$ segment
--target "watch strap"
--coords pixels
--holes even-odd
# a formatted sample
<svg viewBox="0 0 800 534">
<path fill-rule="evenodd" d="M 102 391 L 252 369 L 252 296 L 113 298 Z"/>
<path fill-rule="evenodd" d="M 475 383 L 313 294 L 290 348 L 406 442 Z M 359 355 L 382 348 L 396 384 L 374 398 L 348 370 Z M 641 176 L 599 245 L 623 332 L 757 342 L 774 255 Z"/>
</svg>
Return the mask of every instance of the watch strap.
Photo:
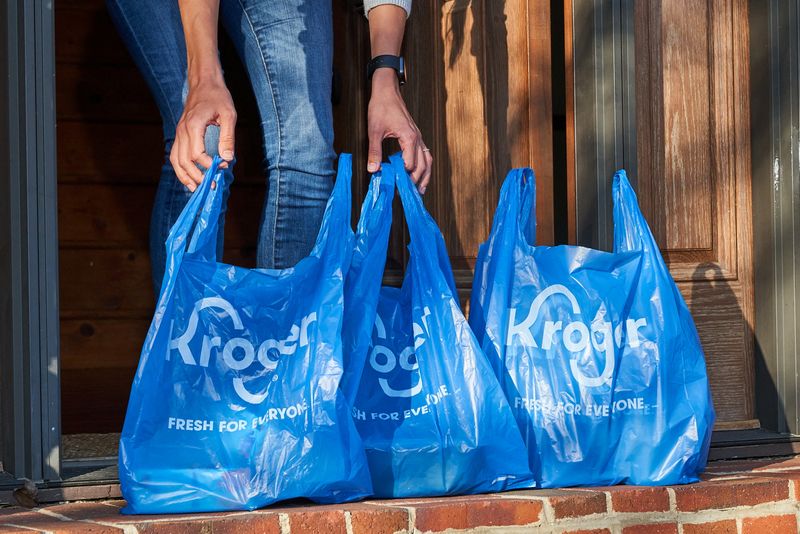
<svg viewBox="0 0 800 534">
<path fill-rule="evenodd" d="M 371 79 L 375 71 L 380 68 L 391 68 L 395 70 L 398 76 L 401 85 L 405 84 L 404 65 L 402 56 L 388 55 L 378 55 L 370 60 L 368 64 L 368 70 L 367 75 L 368 79 Z"/>
</svg>

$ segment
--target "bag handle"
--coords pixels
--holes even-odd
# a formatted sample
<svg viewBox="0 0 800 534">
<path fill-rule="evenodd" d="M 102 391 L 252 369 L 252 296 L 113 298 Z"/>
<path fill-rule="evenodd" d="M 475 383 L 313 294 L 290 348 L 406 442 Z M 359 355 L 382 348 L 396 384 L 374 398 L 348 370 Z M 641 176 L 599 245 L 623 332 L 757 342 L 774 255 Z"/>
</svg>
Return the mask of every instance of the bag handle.
<svg viewBox="0 0 800 534">
<path fill-rule="evenodd" d="M 536 192 L 535 172 L 530 168 L 516 168 L 509 171 L 502 185 L 496 210 L 494 216 L 489 240 L 493 241 L 495 237 L 504 235 L 509 239 L 516 239 L 521 243 L 531 246 L 535 246 L 536 222 L 535 212 Z M 507 248 L 515 244 L 507 242 L 502 245 Z"/>
<path fill-rule="evenodd" d="M 437 225 L 425 208 L 421 197 L 406 170 L 401 155 L 398 153 L 390 156 L 390 162 L 394 167 L 396 175 L 396 182 L 405 214 L 411 240 L 410 247 L 412 255 L 416 258 L 416 264 L 426 270 L 428 276 L 432 276 L 443 283 L 442 290 L 447 290 L 453 298 L 458 298 L 449 257 L 443 237 Z"/>
<path fill-rule="evenodd" d="M 614 252 L 644 251 L 649 252 L 658 251 L 658 247 L 651 231 L 640 209 L 636 194 L 624 170 L 619 170 L 614 174 L 612 189 L 614 208 Z"/>
<path fill-rule="evenodd" d="M 531 246 L 535 246 L 536 238 L 536 183 L 534 171 L 530 168 L 519 168 L 520 194 L 521 200 L 518 218 L 518 231 L 524 242 Z"/>
<path fill-rule="evenodd" d="M 385 267 L 392 222 L 392 205 L 395 193 L 395 170 L 391 164 L 383 164 L 378 172 L 374 173 L 370 181 L 369 189 L 363 203 L 357 229 L 351 264 L 345 280 L 345 309 L 344 316 L 349 319 L 343 322 L 344 362 L 344 371 L 340 384 L 340 388 L 351 405 L 357 394 L 366 355 L 368 351 L 376 316 L 378 299 L 373 297 L 379 293 L 382 282 L 382 274 Z M 356 354 L 361 360 L 351 359 Z"/>
<path fill-rule="evenodd" d="M 223 191 L 223 172 L 218 168 L 223 160 L 218 156 L 214 156 L 212 164 L 206 171 L 202 181 L 193 194 L 170 231 L 166 242 L 167 252 L 167 272 L 171 272 L 182 260 L 185 254 L 210 262 L 216 262 L 216 241 Z M 350 226 L 350 206 L 352 171 L 352 155 L 342 153 L 339 158 L 337 177 L 331 197 L 327 204 L 322 226 L 318 234 L 313 253 L 319 255 L 330 231 L 352 233 Z"/>
<path fill-rule="evenodd" d="M 219 169 L 222 159 L 215 155 L 210 167 L 206 170 L 203 179 L 192 195 L 173 226 L 170 230 L 166 241 L 167 255 L 167 272 L 176 267 L 185 255 L 199 256 L 208 261 L 216 261 L 216 248 L 217 230 L 224 184 L 223 172 Z"/>
<path fill-rule="evenodd" d="M 222 159 L 215 156 L 202 181 L 196 189 L 170 230 L 165 243 L 166 253 L 165 273 L 159 293 L 156 313 L 145 341 L 145 347 L 152 347 L 158 328 L 170 299 L 175 282 L 175 275 L 187 253 L 200 255 L 213 261 L 216 256 L 216 238 L 219 213 L 223 191 L 223 172 L 218 169 Z"/>
</svg>

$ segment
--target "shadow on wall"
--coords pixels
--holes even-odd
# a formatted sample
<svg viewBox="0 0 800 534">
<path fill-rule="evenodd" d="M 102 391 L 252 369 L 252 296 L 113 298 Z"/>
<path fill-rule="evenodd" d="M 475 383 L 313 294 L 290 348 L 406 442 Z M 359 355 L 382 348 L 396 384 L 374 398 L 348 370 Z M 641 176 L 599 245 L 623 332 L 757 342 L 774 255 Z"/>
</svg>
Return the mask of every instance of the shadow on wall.
<svg viewBox="0 0 800 534">
<path fill-rule="evenodd" d="M 762 417 L 762 424 L 766 422 L 766 429 L 783 433 L 787 432 L 788 424 L 784 408 L 779 396 L 778 390 L 766 367 L 765 359 L 754 332 L 750 325 L 743 319 L 741 332 L 731 332 L 715 324 L 712 316 L 721 312 L 728 317 L 742 316 L 742 311 L 738 304 L 738 299 L 733 289 L 725 279 L 719 265 L 712 263 L 699 264 L 694 273 L 694 278 L 708 281 L 693 284 L 691 306 L 693 315 L 703 319 L 698 326 L 701 337 L 707 339 L 722 336 L 728 337 L 734 346 L 740 346 L 748 339 L 755 339 L 753 358 L 756 388 L 755 402 L 758 414 Z M 721 379 L 727 374 L 735 373 L 737 377 L 747 374 L 748 370 L 743 365 L 741 369 L 716 369 L 716 376 Z M 736 410 L 741 398 L 734 395 L 730 400 L 735 405 L 731 408 Z M 715 408 L 719 411 L 720 398 L 715 397 Z M 790 444 L 787 444 L 786 454 L 794 454 Z M 708 367 L 713 368 L 715 362 L 706 360 Z M 727 309 L 723 307 L 725 303 L 730 303 Z M 708 301 L 713 294 L 713 302 Z M 768 412 L 768 420 L 763 420 Z"/>
</svg>

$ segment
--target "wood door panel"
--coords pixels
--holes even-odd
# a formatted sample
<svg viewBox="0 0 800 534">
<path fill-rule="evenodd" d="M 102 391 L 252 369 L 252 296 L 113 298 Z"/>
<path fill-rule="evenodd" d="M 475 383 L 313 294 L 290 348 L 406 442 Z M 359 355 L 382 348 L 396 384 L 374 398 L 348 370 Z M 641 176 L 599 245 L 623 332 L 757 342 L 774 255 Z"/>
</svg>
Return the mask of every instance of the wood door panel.
<svg viewBox="0 0 800 534">
<path fill-rule="evenodd" d="M 162 127 L 159 123 L 152 122 L 138 123 L 125 121 L 117 122 L 95 122 L 91 120 L 62 120 L 59 114 L 57 144 L 59 172 L 59 183 L 73 182 L 77 183 L 94 182 L 119 184 L 119 182 L 149 184 L 153 190 L 159 179 L 161 166 L 164 160 L 164 147 Z M 266 184 L 262 168 L 263 152 L 261 148 L 262 139 L 259 127 L 237 127 L 236 147 L 237 161 L 234 171 L 236 184 L 243 183 Z M 74 108 L 67 107 L 65 112 Z"/>
<path fill-rule="evenodd" d="M 141 349 L 150 324 L 150 318 L 130 319 L 69 319 L 61 321 L 61 370 L 84 370 L 88 372 L 95 369 L 120 368 L 127 369 L 137 366 Z"/>
<path fill-rule="evenodd" d="M 478 246 L 488 234 L 488 214 L 494 209 L 495 181 L 490 175 L 488 136 L 484 95 L 484 78 L 479 70 L 486 69 L 481 57 L 485 37 L 483 32 L 473 30 L 482 23 L 483 14 L 477 3 L 452 1 L 443 3 L 437 20 L 441 23 L 441 35 L 448 36 L 443 42 L 444 77 L 441 88 L 444 94 L 443 111 L 439 119 L 443 121 L 439 150 L 436 180 L 431 197 L 432 212 L 447 240 L 448 249 L 455 269 L 470 269 L 469 261 L 475 254 Z"/>
<path fill-rule="evenodd" d="M 65 184 L 60 184 L 59 199 L 59 225 L 61 245 L 103 247 L 121 246 L 126 247 L 146 245 L 148 241 L 150 215 L 155 195 L 155 185 L 89 184 Z M 263 186 L 233 183 L 228 202 L 228 211 L 236 216 L 226 218 L 225 235 L 225 245 L 229 248 L 255 247 L 259 221 L 265 191 Z"/>
<path fill-rule="evenodd" d="M 404 87 L 406 102 L 434 156 L 434 171 L 425 202 L 444 234 L 459 287 L 469 288 L 477 247 L 487 238 L 501 183 L 507 172 L 514 166 L 533 166 L 537 173 L 537 204 L 538 238 L 540 243 L 553 243 L 552 152 L 552 103 L 550 77 L 550 3 L 542 0 L 514 0 L 503 2 L 453 0 L 418 3 L 409 22 L 405 49 L 412 81 Z M 395 228 L 392 256 L 405 258 L 403 228 Z"/>
<path fill-rule="evenodd" d="M 160 132 L 161 119 L 145 82 L 137 69 L 131 65 L 97 65 L 77 63 L 66 63 L 59 68 L 56 89 L 56 97 L 59 105 L 58 112 L 60 120 L 94 120 L 108 122 L 127 122 L 156 124 Z"/>
<path fill-rule="evenodd" d="M 712 249 L 711 224 L 711 159 L 709 122 L 710 116 L 708 92 L 709 82 L 709 35 L 706 29 L 708 18 L 708 4 L 694 0 L 671 0 L 662 4 L 663 115 L 664 119 L 664 180 L 658 183 L 657 195 L 664 200 L 663 208 L 668 215 L 659 229 L 661 241 L 665 249 Z M 681 24 L 671 23 L 676 19 L 681 20 Z M 691 12 L 693 17 L 684 17 Z"/>
<path fill-rule="evenodd" d="M 708 369 L 715 409 L 722 421 L 747 421 L 753 418 L 754 409 L 752 396 L 742 394 L 751 387 L 752 370 L 748 368 L 749 363 L 742 355 L 742 349 L 753 334 L 743 317 L 740 303 L 744 297 L 742 284 L 736 281 L 715 280 L 709 283 L 680 283 L 679 287 L 694 317 L 701 342 L 706 352 Z"/>
<path fill-rule="evenodd" d="M 62 318 L 90 319 L 95 318 L 148 318 L 152 316 L 155 300 L 155 295 L 151 279 L 149 250 L 113 246 L 108 248 L 82 248 L 61 247 L 60 252 L 60 310 Z M 233 266 L 255 267 L 255 250 L 251 247 L 229 247 L 224 250 L 223 260 Z"/>
<path fill-rule="evenodd" d="M 56 60 L 58 64 L 75 63 L 112 64 L 130 64 L 129 56 L 108 14 L 102 1 L 94 1 L 89 5 L 79 6 L 59 0 L 55 2 L 55 48 Z"/>
<path fill-rule="evenodd" d="M 747 6 L 746 0 L 662 0 L 636 4 L 637 82 L 637 141 L 639 172 L 637 186 L 642 207 L 671 271 L 687 299 L 703 343 L 720 428 L 748 428 L 754 425 L 753 356 L 753 288 L 750 168 Z"/>
<path fill-rule="evenodd" d="M 60 282 L 60 305 L 62 317 L 69 316 L 95 317 L 108 313 L 122 313 L 146 319 L 152 313 L 154 302 L 154 293 L 151 280 L 149 255 L 146 250 L 140 250 L 120 248 L 96 249 L 75 249 L 62 247 L 59 254 Z"/>
<path fill-rule="evenodd" d="M 136 371 L 136 365 L 126 368 L 117 367 L 93 369 L 88 371 L 84 369 L 66 369 L 61 371 L 62 434 L 88 433 L 121 432 L 130 393 L 130 387 Z"/>
</svg>

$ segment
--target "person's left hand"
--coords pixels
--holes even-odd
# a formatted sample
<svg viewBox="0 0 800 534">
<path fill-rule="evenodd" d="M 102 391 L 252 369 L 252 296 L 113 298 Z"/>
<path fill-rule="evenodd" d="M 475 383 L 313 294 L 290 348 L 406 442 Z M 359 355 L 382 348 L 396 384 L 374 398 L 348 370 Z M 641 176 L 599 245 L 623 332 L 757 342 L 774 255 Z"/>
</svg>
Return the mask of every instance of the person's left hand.
<svg viewBox="0 0 800 534">
<path fill-rule="evenodd" d="M 375 172 L 379 169 L 382 158 L 382 141 L 387 138 L 396 138 L 399 142 L 405 167 L 421 194 L 425 193 L 430 179 L 432 166 L 432 155 L 422 139 L 421 133 L 408 111 L 400 93 L 396 72 L 388 68 L 375 70 L 372 80 L 372 91 L 368 109 L 368 135 L 369 139 L 368 172 Z"/>
</svg>

